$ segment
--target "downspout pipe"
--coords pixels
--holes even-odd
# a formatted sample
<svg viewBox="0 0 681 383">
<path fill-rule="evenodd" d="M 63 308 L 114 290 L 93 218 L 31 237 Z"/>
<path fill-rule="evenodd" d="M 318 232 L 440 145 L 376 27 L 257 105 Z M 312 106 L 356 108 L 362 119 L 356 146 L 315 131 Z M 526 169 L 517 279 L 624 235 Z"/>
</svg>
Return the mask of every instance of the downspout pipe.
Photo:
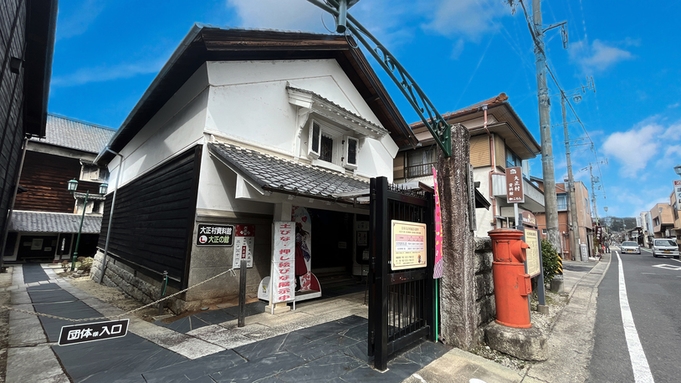
<svg viewBox="0 0 681 383">
<path fill-rule="evenodd" d="M 123 156 L 119 153 L 113 151 L 107 146 L 102 153 L 105 151 L 111 153 L 115 156 L 120 156 L 120 161 L 117 173 L 115 186 L 112 197 L 112 201 L 108 221 L 107 231 L 104 250 L 104 256 L 102 262 L 102 269 L 98 281 L 99 284 L 102 284 L 106 269 L 107 265 L 107 259 L 109 244 L 110 237 L 110 233 L 112 225 L 113 214 L 116 200 L 117 191 L 119 187 L 120 178 L 123 165 L 124 161 Z"/>
</svg>

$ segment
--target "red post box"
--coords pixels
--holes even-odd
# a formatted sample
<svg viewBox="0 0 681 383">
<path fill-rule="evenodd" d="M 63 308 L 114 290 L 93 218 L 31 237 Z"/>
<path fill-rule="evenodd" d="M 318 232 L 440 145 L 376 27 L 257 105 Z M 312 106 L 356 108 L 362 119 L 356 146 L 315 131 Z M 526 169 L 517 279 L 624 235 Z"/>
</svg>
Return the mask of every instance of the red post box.
<svg viewBox="0 0 681 383">
<path fill-rule="evenodd" d="M 531 327 L 528 298 L 531 293 L 530 275 L 526 274 L 524 262 L 526 257 L 525 251 L 529 246 L 522 240 L 523 232 L 515 229 L 496 229 L 488 232 L 492 240 L 494 293 L 496 305 L 496 322 L 502 325 L 519 328 L 527 328 Z"/>
</svg>

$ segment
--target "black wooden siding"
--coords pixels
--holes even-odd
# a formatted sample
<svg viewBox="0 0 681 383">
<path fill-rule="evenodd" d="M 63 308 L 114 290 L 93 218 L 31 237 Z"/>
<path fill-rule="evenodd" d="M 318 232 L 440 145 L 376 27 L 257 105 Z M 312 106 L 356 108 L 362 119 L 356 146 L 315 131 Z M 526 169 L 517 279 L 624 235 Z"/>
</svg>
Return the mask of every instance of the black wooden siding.
<svg viewBox="0 0 681 383">
<path fill-rule="evenodd" d="M 197 192 L 201 147 L 194 147 L 170 162 L 119 189 L 117 193 L 108 250 L 110 255 L 136 269 L 155 278 L 164 271 L 168 271 L 170 278 L 185 286 L 193 230 Z M 105 202 L 104 217 L 98 246 L 104 250 L 113 193 L 109 193 Z M 114 171 L 111 178 L 116 176 Z"/>
<path fill-rule="evenodd" d="M 18 174 L 24 132 L 22 110 L 24 77 L 22 72 L 15 74 L 10 71 L 9 62 L 11 57 L 23 57 L 23 48 L 25 44 L 26 5 L 24 0 L 10 0 L 3 2 L 0 8 L 0 161 L 0 234 L 5 232 L 7 223 L 5 218 L 8 214 L 14 193 Z"/>
</svg>

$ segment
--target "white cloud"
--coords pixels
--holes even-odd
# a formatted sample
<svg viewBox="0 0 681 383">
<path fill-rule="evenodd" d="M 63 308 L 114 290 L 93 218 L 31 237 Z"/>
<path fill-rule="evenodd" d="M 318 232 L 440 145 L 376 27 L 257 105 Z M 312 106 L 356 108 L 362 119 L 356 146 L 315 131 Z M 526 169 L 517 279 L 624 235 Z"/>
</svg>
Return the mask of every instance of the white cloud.
<svg viewBox="0 0 681 383">
<path fill-rule="evenodd" d="M 105 65 L 88 68 L 81 68 L 70 74 L 53 77 L 51 81 L 51 86 L 56 87 L 63 87 L 76 86 L 96 82 L 104 82 L 112 80 L 128 78 L 143 74 L 157 73 L 167 60 L 168 56 L 164 56 L 150 60 L 133 63 L 126 63 L 107 66 Z"/>
<path fill-rule="evenodd" d="M 431 19 L 423 25 L 424 29 L 433 31 L 439 34 L 450 37 L 465 37 L 467 40 L 478 41 L 481 35 L 487 32 L 492 31 L 499 27 L 497 20 L 503 16 L 510 16 L 511 12 L 507 5 L 500 1 L 492 0 L 459 0 L 455 1 L 447 0 L 439 0 L 434 3 L 429 13 Z"/>
<path fill-rule="evenodd" d="M 612 134 L 604 141 L 603 150 L 607 156 L 616 158 L 623 165 L 619 173 L 622 177 L 645 179 L 651 173 L 658 173 L 659 169 L 669 168 L 669 163 L 681 160 L 681 121 L 669 124 L 662 120 L 662 116 L 653 116 L 636 125 L 626 132 L 616 132 Z"/>
<path fill-rule="evenodd" d="M 59 19 L 57 27 L 56 36 L 57 40 L 69 38 L 83 34 L 89 27 L 94 22 L 104 9 L 105 5 L 103 0 L 87 0 L 83 3 L 78 5 L 76 10 L 71 11 L 67 13 L 68 16 L 63 19 Z"/>
<path fill-rule="evenodd" d="M 304 31 L 325 32 L 324 28 L 321 21 L 322 16 L 328 28 L 334 28 L 334 23 L 333 19 L 330 15 L 314 5 L 306 1 L 301 0 L 295 1 L 287 0 L 260 0 L 256 1 L 250 0 L 226 0 L 227 6 L 234 9 L 240 20 L 240 26 L 248 28 L 263 28 L 285 30 L 297 30 Z"/>
<path fill-rule="evenodd" d="M 605 141 L 603 145 L 603 151 L 607 156 L 616 158 L 623 166 L 620 174 L 625 177 L 635 178 L 638 171 L 646 168 L 648 162 L 656 155 L 659 154 L 660 140 L 659 136 L 664 132 L 664 128 L 660 125 L 652 121 L 641 126 L 637 126 L 625 132 L 616 132 L 610 135 Z"/>
<path fill-rule="evenodd" d="M 327 12 L 305 0 L 226 0 L 226 5 L 236 13 L 239 27 L 248 28 L 265 28 L 269 29 L 303 31 L 330 34 L 335 34 L 335 19 Z M 400 42 L 410 40 L 413 35 L 410 31 L 410 25 L 406 20 L 415 15 L 412 9 L 416 6 L 407 0 L 374 0 L 370 1 L 360 1 L 348 11 L 351 15 L 385 46 L 392 50 Z"/>
<path fill-rule="evenodd" d="M 616 64 L 622 61 L 635 58 L 632 53 L 624 49 L 606 43 L 596 38 L 590 46 L 584 41 L 575 42 L 570 45 L 569 52 L 570 58 L 578 64 L 584 73 L 597 73 L 602 72 Z M 635 45 L 635 42 L 627 41 L 622 45 Z"/>
</svg>

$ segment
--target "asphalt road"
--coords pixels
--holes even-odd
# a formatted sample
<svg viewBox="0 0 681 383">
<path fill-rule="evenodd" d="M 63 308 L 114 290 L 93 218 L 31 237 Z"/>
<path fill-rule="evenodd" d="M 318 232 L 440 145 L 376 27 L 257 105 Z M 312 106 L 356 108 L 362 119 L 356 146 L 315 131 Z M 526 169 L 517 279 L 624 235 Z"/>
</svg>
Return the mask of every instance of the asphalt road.
<svg viewBox="0 0 681 383">
<path fill-rule="evenodd" d="M 678 361 L 681 351 L 681 261 L 668 257 L 654 258 L 648 249 L 642 249 L 642 254 L 619 254 L 619 259 L 613 250 L 611 265 L 599 287 L 598 293 L 594 345 L 589 371 L 589 382 L 678 382 L 681 378 L 681 365 Z M 623 272 L 626 289 L 625 297 L 628 304 L 622 302 L 620 266 Z M 633 326 L 624 324 L 631 324 L 629 317 L 633 320 Z"/>
</svg>

